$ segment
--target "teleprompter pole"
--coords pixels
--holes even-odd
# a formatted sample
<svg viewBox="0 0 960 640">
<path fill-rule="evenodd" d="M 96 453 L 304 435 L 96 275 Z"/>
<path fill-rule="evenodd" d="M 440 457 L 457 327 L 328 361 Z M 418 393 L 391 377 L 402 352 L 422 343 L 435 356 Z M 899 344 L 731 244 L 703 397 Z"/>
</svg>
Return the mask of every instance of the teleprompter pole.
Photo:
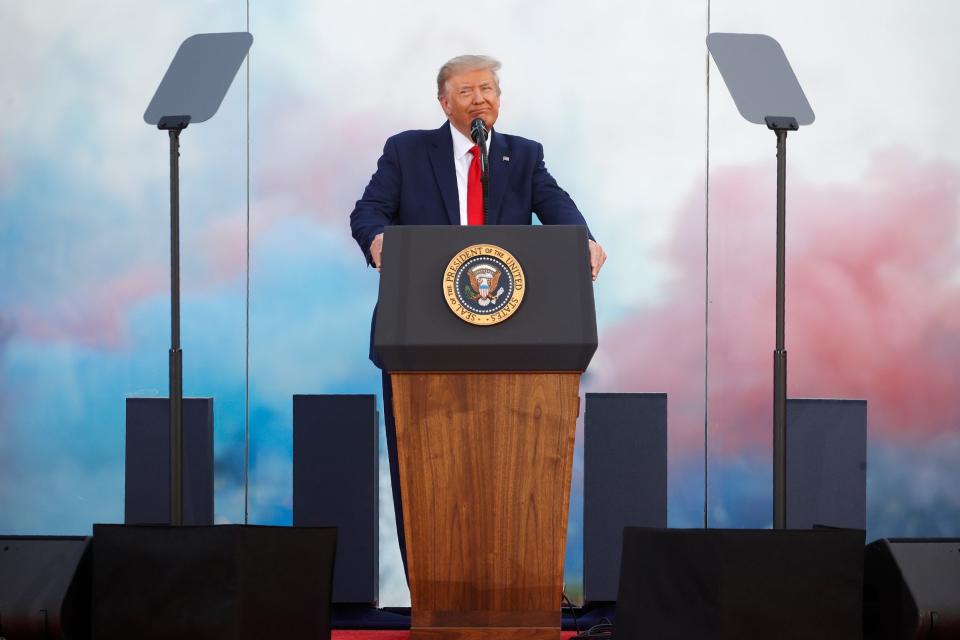
<svg viewBox="0 0 960 640">
<path fill-rule="evenodd" d="M 170 144 L 171 274 L 171 347 L 169 353 L 170 458 L 170 524 L 176 526 L 183 524 L 182 449 L 183 436 L 182 415 L 182 354 L 180 346 L 180 287 L 179 224 L 179 148 L 180 132 L 189 125 L 190 116 L 162 117 L 157 128 L 168 130 Z"/>
<path fill-rule="evenodd" d="M 194 34 L 182 42 L 161 81 L 143 116 L 145 122 L 168 132 L 170 155 L 171 297 L 171 347 L 169 353 L 170 465 L 170 525 L 183 525 L 183 413 L 182 356 L 180 342 L 179 162 L 180 134 L 191 123 L 202 123 L 214 116 L 251 47 L 254 37 L 248 32 Z"/>
<path fill-rule="evenodd" d="M 786 223 L 785 200 L 786 165 L 786 140 L 788 131 L 797 130 L 799 126 L 795 118 L 766 117 L 767 126 L 775 132 L 777 140 L 777 203 L 776 248 L 776 343 L 774 353 L 773 460 L 773 495 L 774 529 L 786 529 L 787 488 L 786 448 L 787 354 L 785 347 L 785 227 Z"/>
<path fill-rule="evenodd" d="M 786 139 L 788 131 L 797 131 L 800 124 L 809 125 L 814 122 L 815 115 L 780 44 L 767 34 L 711 33 L 707 37 L 707 46 L 741 115 L 749 122 L 765 125 L 777 135 L 776 319 L 776 343 L 774 352 L 773 461 L 773 513 L 774 529 L 785 529 L 787 525 L 787 446 L 786 421 L 787 395 L 787 352 L 785 346 L 785 228 Z"/>
</svg>

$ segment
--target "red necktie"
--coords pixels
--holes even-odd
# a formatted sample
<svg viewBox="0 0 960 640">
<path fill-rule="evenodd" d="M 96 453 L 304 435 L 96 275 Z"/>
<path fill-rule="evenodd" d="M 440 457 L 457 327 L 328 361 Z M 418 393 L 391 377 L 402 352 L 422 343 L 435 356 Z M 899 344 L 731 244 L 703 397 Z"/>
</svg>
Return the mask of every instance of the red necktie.
<svg viewBox="0 0 960 640">
<path fill-rule="evenodd" d="M 473 156 L 469 169 L 468 175 L 467 196 L 467 220 L 469 225 L 480 225 L 484 224 L 483 206 L 483 198 L 480 159 L 480 151 L 478 146 L 474 145 L 469 151 Z"/>
</svg>

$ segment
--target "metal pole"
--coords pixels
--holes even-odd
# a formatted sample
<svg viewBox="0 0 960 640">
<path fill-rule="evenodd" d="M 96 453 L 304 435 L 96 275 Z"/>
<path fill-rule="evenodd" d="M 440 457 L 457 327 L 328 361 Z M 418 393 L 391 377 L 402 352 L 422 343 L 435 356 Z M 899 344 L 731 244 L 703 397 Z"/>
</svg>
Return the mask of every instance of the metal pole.
<svg viewBox="0 0 960 640">
<path fill-rule="evenodd" d="M 170 417 L 170 524 L 180 526 L 183 522 L 182 495 L 182 353 L 180 347 L 180 301 L 179 278 L 179 138 L 181 129 L 173 128 L 168 131 L 170 142 L 171 208 L 171 347 L 169 353 L 169 395 Z"/>
<path fill-rule="evenodd" d="M 478 144 L 481 156 L 481 179 L 483 207 L 483 223 L 485 226 L 490 224 L 489 215 L 488 195 L 489 187 L 489 160 L 487 142 L 487 137 L 482 133 L 478 138 Z"/>
<path fill-rule="evenodd" d="M 487 172 L 482 174 L 481 182 L 482 186 L 483 210 L 483 223 L 485 226 L 490 224 L 489 217 L 488 192 L 489 190 L 489 177 Z"/>
<path fill-rule="evenodd" d="M 787 386 L 787 353 L 785 347 L 785 221 L 786 142 L 787 130 L 779 128 L 775 130 L 777 138 L 777 232 L 776 267 L 776 347 L 774 353 L 774 389 L 773 450 L 774 529 L 786 529 L 786 408 Z"/>
</svg>

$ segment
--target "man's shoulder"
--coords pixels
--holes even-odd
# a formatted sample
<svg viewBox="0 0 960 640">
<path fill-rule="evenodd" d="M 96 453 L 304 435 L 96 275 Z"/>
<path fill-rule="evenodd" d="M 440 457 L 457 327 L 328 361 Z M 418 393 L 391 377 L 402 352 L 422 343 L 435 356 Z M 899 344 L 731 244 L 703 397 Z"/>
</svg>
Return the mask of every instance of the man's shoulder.
<svg viewBox="0 0 960 640">
<path fill-rule="evenodd" d="M 442 133 L 443 129 L 425 129 L 409 130 L 400 132 L 391 136 L 387 140 L 387 145 L 395 145 L 404 146 L 417 145 L 435 140 Z"/>
<path fill-rule="evenodd" d="M 529 149 L 534 150 L 543 146 L 539 142 L 525 137 L 500 132 L 499 130 L 495 130 L 495 136 L 500 136 L 504 144 L 513 149 Z"/>
</svg>

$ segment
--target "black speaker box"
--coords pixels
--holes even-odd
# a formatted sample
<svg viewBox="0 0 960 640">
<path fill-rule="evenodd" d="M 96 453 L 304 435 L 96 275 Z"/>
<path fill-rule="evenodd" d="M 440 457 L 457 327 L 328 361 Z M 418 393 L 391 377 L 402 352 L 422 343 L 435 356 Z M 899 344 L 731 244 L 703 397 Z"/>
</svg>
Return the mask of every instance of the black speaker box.
<svg viewBox="0 0 960 640">
<path fill-rule="evenodd" d="M 70 536 L 0 536 L 0 637 L 9 640 L 53 639 L 84 640 L 90 638 L 90 546 L 88 537 Z"/>
<path fill-rule="evenodd" d="M 621 561 L 622 530 L 624 526 L 667 527 L 667 466 L 667 393 L 587 393 L 584 417 L 583 560 L 583 585 L 585 602 L 594 603 L 616 601 Z"/>
<path fill-rule="evenodd" d="M 231 525 L 207 527 L 191 527 L 94 525 L 93 598 L 92 629 L 96 640 L 154 640 L 187 639 L 222 640 L 262 640 L 266 638 L 330 638 L 330 601 L 336 538 L 335 528 L 277 527 Z"/>
<path fill-rule="evenodd" d="M 624 531 L 622 568 L 614 628 L 615 640 L 651 639 L 664 640 L 795 640 L 856 640 L 862 637 L 863 530 L 786 530 L 650 529 L 627 527 Z"/>
<path fill-rule="evenodd" d="M 170 411 L 168 398 L 126 398 L 126 422 L 124 523 L 130 525 L 170 524 Z M 213 398 L 184 398 L 183 403 L 183 436 L 182 457 L 183 523 L 189 525 L 212 525 L 214 521 L 214 487 Z"/>
<path fill-rule="evenodd" d="M 939 640 L 960 638 L 960 538 L 946 539 L 880 539 L 868 545 L 865 551 L 864 601 L 865 639 L 870 640 Z"/>
<path fill-rule="evenodd" d="M 787 451 L 787 483 L 786 522 L 789 529 L 808 529 L 818 525 L 855 529 L 866 529 L 867 402 L 862 400 L 826 399 L 787 399 L 786 427 L 789 444 Z"/>
<path fill-rule="evenodd" d="M 379 527 L 378 497 L 379 425 L 375 395 L 294 395 L 293 401 L 293 526 L 336 526 L 339 534 L 334 576 L 333 603 L 362 603 L 375 606 L 378 599 L 379 565 L 378 557 Z"/>
</svg>

